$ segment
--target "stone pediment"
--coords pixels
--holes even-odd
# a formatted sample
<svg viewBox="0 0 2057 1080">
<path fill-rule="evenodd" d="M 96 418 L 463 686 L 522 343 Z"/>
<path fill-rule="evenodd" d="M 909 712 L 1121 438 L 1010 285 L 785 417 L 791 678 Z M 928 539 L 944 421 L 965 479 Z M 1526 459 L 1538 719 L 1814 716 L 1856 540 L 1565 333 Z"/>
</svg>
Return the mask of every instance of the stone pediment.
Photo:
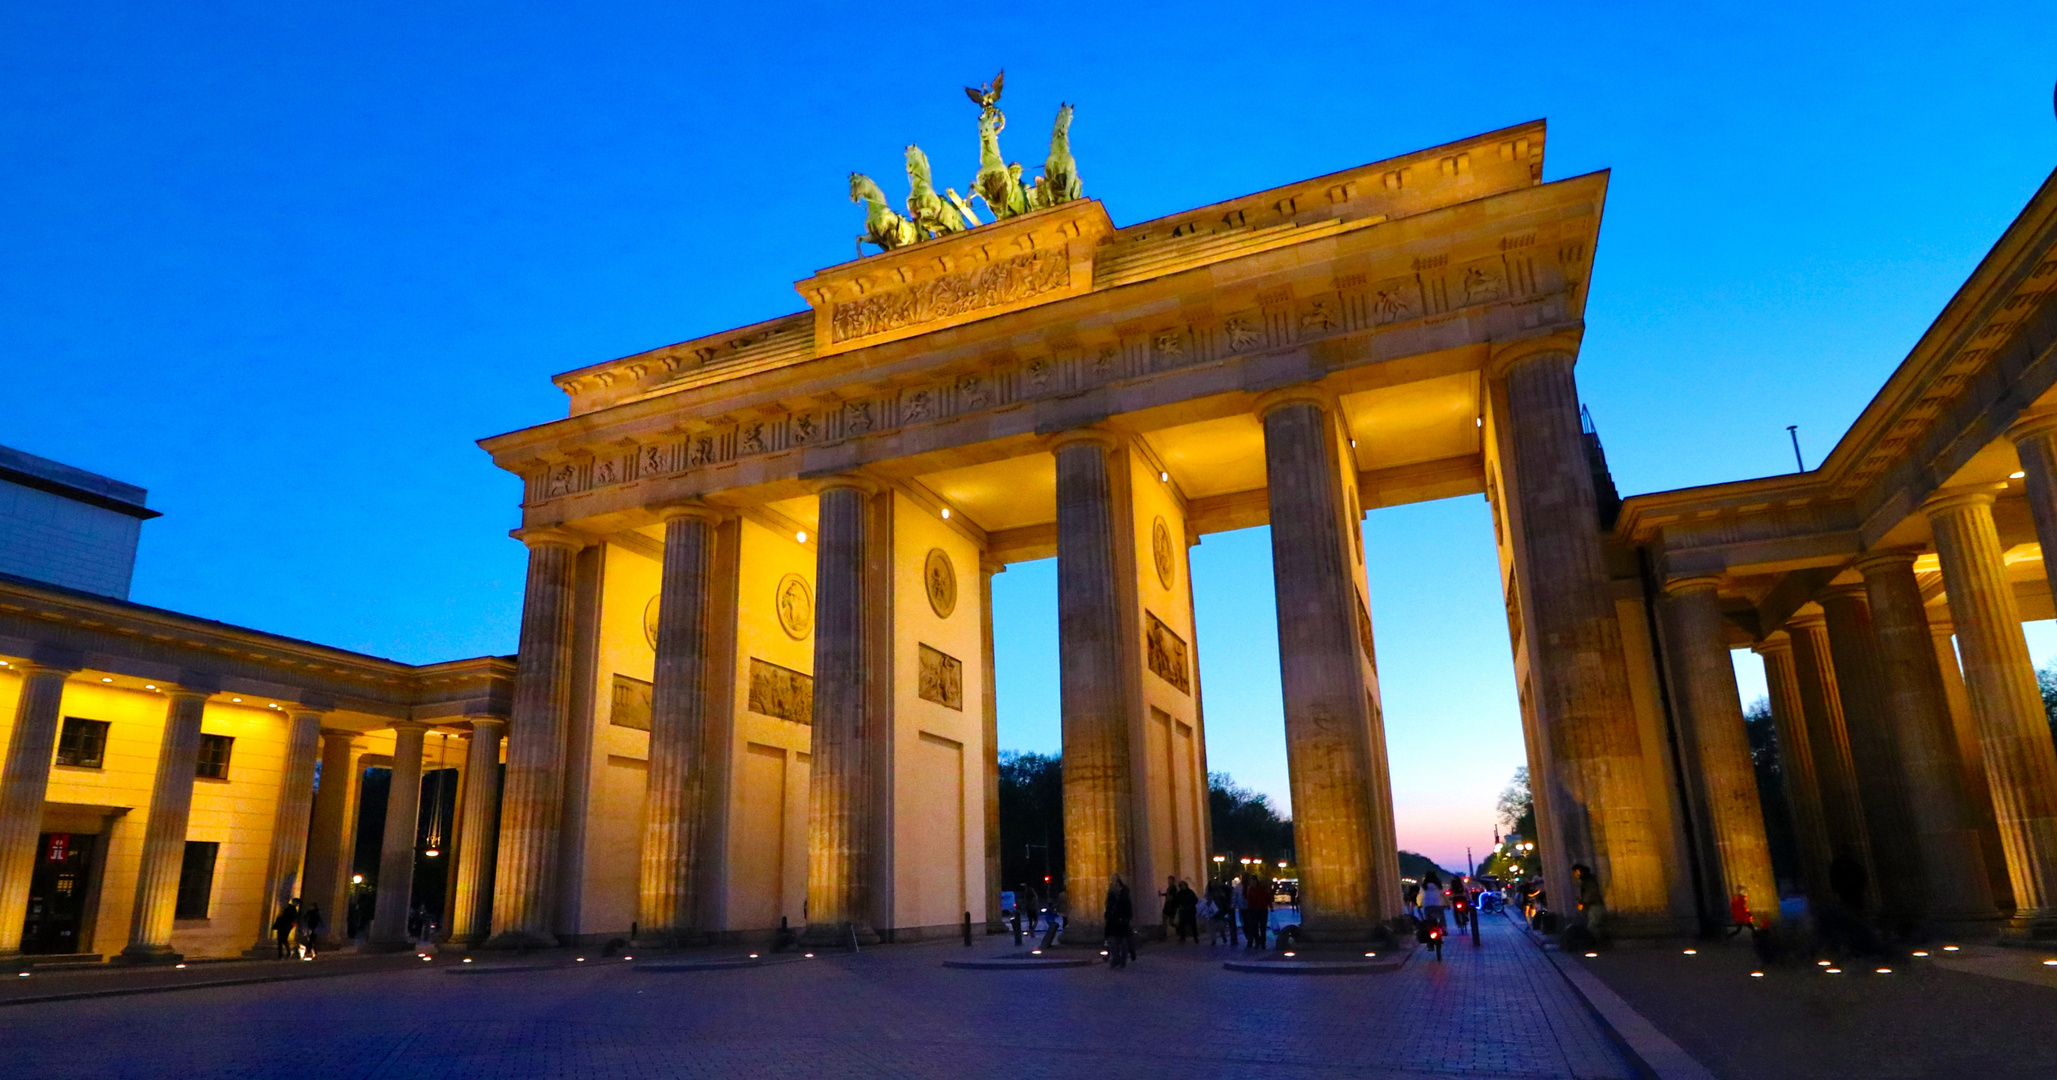
<svg viewBox="0 0 2057 1080">
<path fill-rule="evenodd" d="M 1091 291 L 1094 250 L 1115 228 L 1098 200 L 1079 199 L 1051 208 L 998 221 L 963 232 L 832 267 L 794 285 L 814 310 L 815 356 L 828 356 L 1000 315 Z"/>
</svg>

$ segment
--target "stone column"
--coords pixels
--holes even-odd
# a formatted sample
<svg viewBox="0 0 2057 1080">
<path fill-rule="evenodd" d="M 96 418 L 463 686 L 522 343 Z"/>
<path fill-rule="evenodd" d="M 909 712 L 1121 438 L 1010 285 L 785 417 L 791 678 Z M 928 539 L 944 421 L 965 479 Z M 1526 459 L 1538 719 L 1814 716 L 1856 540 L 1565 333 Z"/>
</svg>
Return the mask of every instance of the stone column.
<svg viewBox="0 0 2057 1080">
<path fill-rule="evenodd" d="M 2005 852 L 1999 834 L 1976 721 L 1965 686 L 1953 640 L 1954 626 L 1947 621 L 1929 622 L 1931 641 L 1949 709 L 1968 807 L 1974 827 L 1979 831 L 1990 891 L 1997 909 L 2004 915 L 2011 914 L 2015 906 Z"/>
<path fill-rule="evenodd" d="M 1936 661 L 1919 585 L 1913 571 L 1914 553 L 1882 552 L 1859 559 L 1855 565 L 1863 576 L 1882 676 L 1877 692 L 1888 737 L 1881 744 L 1894 754 L 1921 868 L 1926 913 L 1933 918 L 1951 922 L 1995 920 L 1997 912 L 1988 887 L 1981 843 L 1970 812 L 1944 689 Z"/>
<path fill-rule="evenodd" d="M 485 941 L 490 932 L 494 866 L 498 840 L 501 793 L 500 750 L 506 722 L 502 717 L 472 716 L 472 729 L 468 743 L 455 890 L 455 913 L 452 925 L 452 941 L 466 943 Z"/>
<path fill-rule="evenodd" d="M 58 731 L 64 682 L 72 670 L 23 662 L 13 668 L 22 678 L 4 769 L 0 774 L 0 958 L 19 954 L 48 785 Z"/>
<path fill-rule="evenodd" d="M 846 942 L 853 930 L 861 942 L 878 940 L 868 921 L 867 871 L 870 858 L 870 796 L 865 757 L 866 739 L 888 737 L 888 732 L 870 732 L 866 714 L 868 657 L 866 643 L 868 597 L 866 564 L 873 484 L 856 477 L 838 477 L 825 483 L 819 495 L 816 586 L 815 661 L 810 783 L 810 823 L 807 938 L 818 943 Z M 877 663 L 890 663 L 890 657 L 877 657 Z"/>
<path fill-rule="evenodd" d="M 1727 923 L 1727 899 L 1739 892 L 1747 896 L 1753 913 L 1776 920 L 1778 893 L 1771 862 L 1753 764 L 1717 590 L 1720 580 L 1709 575 L 1668 580 L 1663 604 L 1669 629 L 1669 659 L 1678 691 L 1677 704 L 1694 768 L 1688 782 L 1696 787 L 1704 821 L 1720 863 L 1708 876 L 1721 886 L 1721 896 L 1702 898 L 1703 915 L 1713 926 Z"/>
<path fill-rule="evenodd" d="M 1611 923 L 1628 934 L 1666 934 L 1677 929 L 1670 913 L 1667 866 L 1644 777 L 1643 753 L 1602 544 L 1592 472 L 1580 424 L 1571 353 L 1541 350 L 1516 357 L 1504 367 L 1505 422 L 1499 426 L 1503 466 L 1512 466 L 1507 498 L 1516 524 L 1514 552 L 1532 673 L 1532 702 L 1552 774 L 1535 779 L 1548 787 L 1554 842 L 1568 861 L 1596 868 Z"/>
<path fill-rule="evenodd" d="M 307 848 L 303 898 L 319 904 L 324 925 L 316 944 L 324 949 L 340 941 L 347 916 L 347 898 L 343 888 L 348 874 L 344 845 L 354 732 L 338 730 L 322 730 L 320 778 L 313 797 L 313 811 Z"/>
<path fill-rule="evenodd" d="M 1824 817 L 1818 779 L 1806 725 L 1806 717 L 1791 639 L 1787 633 L 1778 631 L 1753 648 L 1763 659 L 1778 746 L 1782 783 L 1793 818 L 1802 878 L 1808 898 L 1831 896 L 1827 875 L 1832 849 Z"/>
<path fill-rule="evenodd" d="M 1118 511 L 1107 456 L 1119 443 L 1107 432 L 1080 430 L 1061 435 L 1052 443 L 1056 460 L 1064 830 L 1066 846 L 1065 884 L 1072 914 L 1065 939 L 1087 944 L 1101 940 L 1103 903 L 1112 875 L 1122 874 L 1137 899 L 1140 920 L 1152 883 L 1133 881 L 1135 864 L 1127 668 L 1134 662 L 1122 631 L 1122 587 L 1117 549 L 1127 525 Z"/>
<path fill-rule="evenodd" d="M 1849 748 L 1849 739 L 1824 616 L 1812 613 L 1794 618 L 1788 624 L 1793 647 L 1795 672 L 1802 705 L 1808 744 L 1820 795 L 1823 822 L 1829 841 L 1831 859 L 1847 856 L 1865 870 L 1869 882 L 1867 903 L 1875 903 L 1876 893 L 1867 830 Z M 1834 894 L 1825 891 L 1811 897 L 1817 904 L 1829 902 Z"/>
<path fill-rule="evenodd" d="M 2045 551 L 2057 552 L 2057 413 L 2022 418 L 2007 434 L 2014 443 L 2023 473 L 2023 483 L 2038 539 Z M 2044 575 L 2052 583 L 2053 596 L 2057 596 L 2057 557 L 2044 559 Z"/>
<path fill-rule="evenodd" d="M 565 774 L 566 734 L 571 706 L 575 555 L 583 545 L 568 533 L 539 529 L 523 537 L 530 552 L 505 774 L 505 791 L 494 879 L 491 946 L 546 947 L 557 944 L 552 928 Z"/>
<path fill-rule="evenodd" d="M 404 720 L 393 725 L 395 742 L 380 858 L 375 905 L 368 947 L 374 951 L 402 951 L 413 945 L 408 929 L 419 827 L 423 748 L 428 724 Z"/>
<path fill-rule="evenodd" d="M 1907 932 L 1927 914 L 1921 853 L 1914 839 L 1915 820 L 1907 803 L 1909 793 L 1893 743 L 1886 711 L 1883 670 L 1862 584 L 1829 587 L 1817 600 L 1823 610 L 1848 739 L 1849 752 L 1869 842 L 1872 876 L 1882 915 L 1890 928 Z"/>
<path fill-rule="evenodd" d="M 1367 939 L 1384 919 L 1400 913 L 1382 910 L 1387 863 L 1397 878 L 1396 854 L 1383 851 L 1379 809 L 1375 804 L 1383 745 L 1371 746 L 1366 647 L 1371 643 L 1351 570 L 1354 548 L 1348 531 L 1356 525 L 1343 500 L 1333 419 L 1327 399 L 1311 388 L 1269 396 L 1258 405 L 1263 422 L 1285 728 L 1297 858 L 1301 874 L 1302 932 L 1311 940 Z"/>
<path fill-rule="evenodd" d="M 665 538 L 654 670 L 647 795 L 645 800 L 638 911 L 642 934 L 664 944 L 693 944 L 704 940 L 696 883 L 703 821 L 705 756 L 701 747 L 710 707 L 708 692 L 713 667 L 733 658 L 710 653 L 714 546 L 718 515 L 706 507 L 680 506 L 664 510 Z"/>
<path fill-rule="evenodd" d="M 287 746 L 274 818 L 266 875 L 268 907 L 259 911 L 256 941 L 249 954 L 258 957 L 277 955 L 271 924 L 291 900 L 301 896 L 302 868 L 307 847 L 322 712 L 297 706 L 287 711 Z"/>
<path fill-rule="evenodd" d="M 2013 928 L 2036 936 L 2057 935 L 2057 758 L 1991 512 L 1992 495 L 1976 492 L 1935 497 L 1923 506 L 1932 527 L 1963 662 L 1964 677 L 1978 725 L 1995 815 L 2006 855 L 2016 907 Z"/>
<path fill-rule="evenodd" d="M 174 686 L 166 691 L 168 709 L 156 766 L 148 819 L 146 823 L 129 941 L 120 958 L 129 963 L 172 963 L 182 959 L 170 946 L 197 763 L 202 716 L 208 695 L 205 691 Z"/>
<path fill-rule="evenodd" d="M 1005 930 L 1000 913 L 1001 871 L 1002 853 L 1000 831 L 999 794 L 1000 783 L 992 601 L 992 576 L 1005 570 L 1004 564 L 982 556 L 980 564 L 980 582 L 982 671 L 983 767 L 986 894 L 985 926 L 989 933 L 999 933 Z"/>
</svg>

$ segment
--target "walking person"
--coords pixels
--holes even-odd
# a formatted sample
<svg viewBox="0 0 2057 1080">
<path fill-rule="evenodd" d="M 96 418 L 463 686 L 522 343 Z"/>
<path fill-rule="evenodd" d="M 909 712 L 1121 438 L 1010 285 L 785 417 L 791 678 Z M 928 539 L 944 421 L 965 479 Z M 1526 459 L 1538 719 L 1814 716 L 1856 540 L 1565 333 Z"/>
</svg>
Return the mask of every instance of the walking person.
<svg viewBox="0 0 2057 1080">
<path fill-rule="evenodd" d="M 300 956 L 304 959 L 313 959 L 316 955 L 315 946 L 325 925 L 319 904 L 310 900 L 303 903 L 298 923 L 298 936 Z"/>
<path fill-rule="evenodd" d="M 1269 915 L 1272 897 L 1270 883 L 1255 873 L 1247 877 L 1245 887 L 1245 944 L 1248 949 L 1262 950 L 1266 947 Z"/>
<path fill-rule="evenodd" d="M 1165 888 L 1159 894 L 1161 901 L 1161 926 L 1168 937 L 1175 931 L 1178 908 L 1178 884 L 1175 875 L 1167 877 Z"/>
<path fill-rule="evenodd" d="M 1028 930 L 1031 935 L 1037 932 L 1042 898 L 1032 886 L 1025 883 L 1021 886 L 1017 902 L 1018 910 L 1026 910 Z"/>
<path fill-rule="evenodd" d="M 1184 943 L 1189 937 L 1193 944 L 1198 944 L 1198 912 L 1199 898 L 1188 882 L 1181 880 L 1178 885 L 1175 917 L 1179 943 Z"/>
<path fill-rule="evenodd" d="M 1050 902 L 1050 907 L 1045 920 L 1045 932 L 1040 944 L 1041 948 L 1048 949 L 1052 947 L 1064 921 L 1068 920 L 1068 893 L 1061 889 L 1056 891 Z"/>
<path fill-rule="evenodd" d="M 297 897 L 288 901 L 271 925 L 276 947 L 276 959 L 284 960 L 292 944 L 292 934 L 299 924 L 301 915 L 300 906 L 301 902 Z"/>
<path fill-rule="evenodd" d="M 1111 877 L 1103 912 L 1103 923 L 1105 930 L 1110 968 L 1124 968 L 1134 952 L 1132 940 L 1134 907 L 1129 887 L 1117 873 Z"/>
<path fill-rule="evenodd" d="M 1247 927 L 1247 900 L 1244 889 L 1245 877 L 1239 876 L 1230 882 L 1229 891 L 1231 900 L 1230 905 L 1230 935 L 1229 944 L 1234 945 L 1238 943 L 1238 935 Z"/>
</svg>

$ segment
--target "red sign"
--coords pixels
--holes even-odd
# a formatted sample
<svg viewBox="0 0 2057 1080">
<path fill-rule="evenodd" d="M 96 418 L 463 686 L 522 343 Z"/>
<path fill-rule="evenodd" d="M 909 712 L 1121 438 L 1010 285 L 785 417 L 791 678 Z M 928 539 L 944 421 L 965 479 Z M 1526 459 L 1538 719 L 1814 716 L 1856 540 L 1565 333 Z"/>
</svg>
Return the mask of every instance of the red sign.
<svg viewBox="0 0 2057 1080">
<path fill-rule="evenodd" d="M 49 835 L 49 844 L 46 857 L 49 862 L 63 862 L 68 858 L 70 834 L 57 833 Z"/>
</svg>

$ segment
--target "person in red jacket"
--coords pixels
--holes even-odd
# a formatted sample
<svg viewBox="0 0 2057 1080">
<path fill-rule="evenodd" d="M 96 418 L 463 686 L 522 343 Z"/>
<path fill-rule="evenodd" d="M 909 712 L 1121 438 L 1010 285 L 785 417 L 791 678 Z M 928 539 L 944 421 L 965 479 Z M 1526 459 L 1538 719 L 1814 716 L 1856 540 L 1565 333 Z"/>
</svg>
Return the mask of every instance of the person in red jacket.
<svg viewBox="0 0 2057 1080">
<path fill-rule="evenodd" d="M 1253 873 L 1245 876 L 1244 892 L 1246 904 L 1244 911 L 1246 948 L 1261 950 L 1266 947 L 1269 913 L 1272 903 L 1272 885 L 1260 875 Z"/>
</svg>

